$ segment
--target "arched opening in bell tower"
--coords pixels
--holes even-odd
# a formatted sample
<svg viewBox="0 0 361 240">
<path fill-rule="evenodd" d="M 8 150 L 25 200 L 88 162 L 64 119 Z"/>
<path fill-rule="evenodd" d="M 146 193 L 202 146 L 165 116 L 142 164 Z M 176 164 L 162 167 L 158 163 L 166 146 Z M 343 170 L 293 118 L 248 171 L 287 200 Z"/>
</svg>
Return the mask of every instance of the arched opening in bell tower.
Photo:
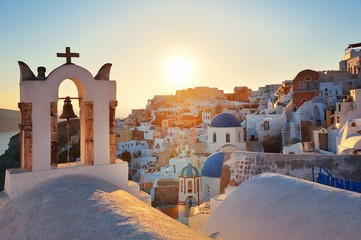
<svg viewBox="0 0 361 240">
<path fill-rule="evenodd" d="M 80 137 L 81 133 L 80 122 L 80 111 L 81 97 L 79 97 L 78 90 L 76 85 L 73 81 L 69 79 L 64 79 L 60 84 L 58 91 L 57 114 L 57 121 L 58 125 L 57 136 L 57 164 L 77 162 L 81 162 L 81 144 Z M 54 158 L 52 155 L 52 166 L 57 165 Z M 70 99 L 66 98 L 70 96 Z M 51 144 L 55 147 L 53 143 Z"/>
</svg>

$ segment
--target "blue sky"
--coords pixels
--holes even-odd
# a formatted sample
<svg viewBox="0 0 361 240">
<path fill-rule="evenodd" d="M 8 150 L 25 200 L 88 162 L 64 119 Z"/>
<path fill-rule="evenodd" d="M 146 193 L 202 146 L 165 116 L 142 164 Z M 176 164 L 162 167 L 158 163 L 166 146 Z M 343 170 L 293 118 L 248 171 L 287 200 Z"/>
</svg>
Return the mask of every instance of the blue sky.
<svg viewBox="0 0 361 240">
<path fill-rule="evenodd" d="M 72 51 L 80 53 L 80 58 L 72 61 L 87 69 L 94 75 L 105 62 L 113 63 L 111 78 L 117 81 L 118 114 L 123 116 L 132 108 L 142 108 L 153 95 L 175 94 L 176 89 L 199 86 L 217 87 L 231 93 L 235 86 L 247 86 L 255 90 L 260 86 L 273 83 L 280 83 L 284 80 L 291 79 L 300 71 L 307 68 L 316 70 L 337 69 L 345 49 L 349 43 L 361 42 L 361 33 L 359 23 L 361 0 L 331 1 L 321 0 L 297 0 L 209 1 L 157 1 L 153 0 L 141 1 L 83 1 L 79 0 L 47 1 L 34 1 L 0 0 L 0 91 L 1 101 L 0 108 L 16 109 L 19 98 L 19 72 L 17 61 L 25 61 L 35 73 L 38 66 L 45 66 L 48 73 L 64 63 L 64 59 L 55 57 L 57 52 L 64 52 L 65 46 L 70 46 Z M 180 56 L 187 59 L 193 70 L 191 76 L 183 81 L 176 81 L 164 73 L 171 58 Z M 75 86 L 65 84 L 60 87 L 64 93 L 74 91 Z"/>
</svg>

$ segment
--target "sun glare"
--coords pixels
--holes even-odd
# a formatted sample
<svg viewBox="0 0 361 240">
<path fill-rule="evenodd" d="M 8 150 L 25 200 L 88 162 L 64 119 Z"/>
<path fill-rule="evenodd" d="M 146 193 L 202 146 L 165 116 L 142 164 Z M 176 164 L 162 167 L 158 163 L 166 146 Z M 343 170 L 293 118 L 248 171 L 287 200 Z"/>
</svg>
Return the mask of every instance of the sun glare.
<svg viewBox="0 0 361 240">
<path fill-rule="evenodd" d="M 194 76 L 194 67 L 192 61 L 188 58 L 184 56 L 177 56 L 172 58 L 167 62 L 166 69 L 166 75 L 168 80 L 175 84 L 184 86 L 188 85 Z"/>
</svg>

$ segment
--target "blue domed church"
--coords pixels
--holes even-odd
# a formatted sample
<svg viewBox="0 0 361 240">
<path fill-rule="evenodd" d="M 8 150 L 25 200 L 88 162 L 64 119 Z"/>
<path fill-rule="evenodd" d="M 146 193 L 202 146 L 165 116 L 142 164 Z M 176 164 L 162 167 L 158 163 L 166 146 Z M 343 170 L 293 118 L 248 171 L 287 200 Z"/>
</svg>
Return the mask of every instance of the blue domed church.
<svg viewBox="0 0 361 240">
<path fill-rule="evenodd" d="M 193 166 L 189 163 L 186 167 L 183 168 L 180 175 L 179 176 L 179 198 L 178 203 L 181 204 L 199 204 L 200 202 L 201 188 L 201 177 L 199 173 L 197 168 Z"/>
<path fill-rule="evenodd" d="M 208 152 L 212 153 L 218 151 L 227 146 L 231 146 L 235 149 L 240 150 L 238 151 L 246 150 L 246 145 L 244 139 L 244 130 L 239 120 L 233 115 L 229 113 L 224 112 L 217 115 L 213 118 L 208 129 Z"/>
<path fill-rule="evenodd" d="M 220 193 L 220 184 L 223 165 L 224 160 L 225 152 L 216 152 L 209 156 L 205 161 L 201 170 L 202 180 L 201 185 L 202 183 L 202 196 L 201 198 L 203 202 L 208 201 L 213 197 L 218 196 Z"/>
</svg>

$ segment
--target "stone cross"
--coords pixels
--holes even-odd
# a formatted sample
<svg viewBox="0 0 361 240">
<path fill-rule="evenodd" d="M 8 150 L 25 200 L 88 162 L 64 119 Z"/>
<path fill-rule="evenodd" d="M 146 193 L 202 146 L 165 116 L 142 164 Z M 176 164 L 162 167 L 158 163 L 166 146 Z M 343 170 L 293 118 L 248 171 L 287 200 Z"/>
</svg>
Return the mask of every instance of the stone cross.
<svg viewBox="0 0 361 240">
<path fill-rule="evenodd" d="M 70 51 L 70 47 L 66 47 L 66 49 L 65 53 L 57 53 L 57 57 L 65 57 L 66 59 L 66 64 L 72 64 L 71 62 L 71 58 L 74 57 L 79 57 L 79 53 L 71 53 Z"/>
</svg>

